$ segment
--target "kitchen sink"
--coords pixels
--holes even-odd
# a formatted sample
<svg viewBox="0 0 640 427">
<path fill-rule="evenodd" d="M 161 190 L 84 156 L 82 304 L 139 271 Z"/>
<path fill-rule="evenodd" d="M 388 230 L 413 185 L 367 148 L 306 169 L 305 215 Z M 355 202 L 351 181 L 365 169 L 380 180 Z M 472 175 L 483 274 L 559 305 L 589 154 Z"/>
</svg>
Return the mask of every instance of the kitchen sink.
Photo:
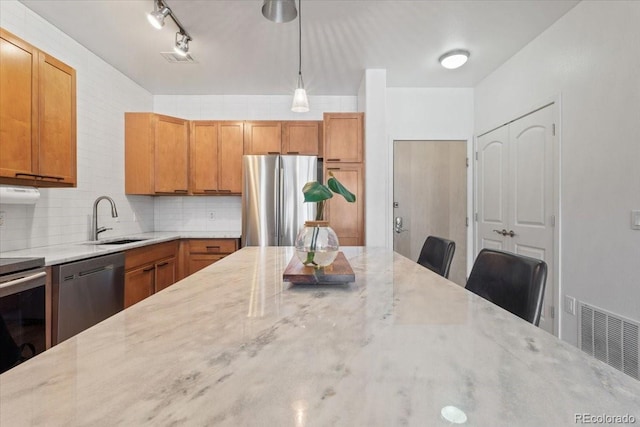
<svg viewBox="0 0 640 427">
<path fill-rule="evenodd" d="M 102 241 L 90 241 L 83 244 L 90 245 L 119 245 L 138 242 L 147 240 L 149 239 L 143 238 L 120 238 L 118 239 Z"/>
<path fill-rule="evenodd" d="M 99 242 L 96 244 L 103 245 L 117 245 L 131 243 L 147 240 L 148 239 L 130 238 L 125 238 L 123 239 L 113 240 L 111 241 Z"/>
</svg>

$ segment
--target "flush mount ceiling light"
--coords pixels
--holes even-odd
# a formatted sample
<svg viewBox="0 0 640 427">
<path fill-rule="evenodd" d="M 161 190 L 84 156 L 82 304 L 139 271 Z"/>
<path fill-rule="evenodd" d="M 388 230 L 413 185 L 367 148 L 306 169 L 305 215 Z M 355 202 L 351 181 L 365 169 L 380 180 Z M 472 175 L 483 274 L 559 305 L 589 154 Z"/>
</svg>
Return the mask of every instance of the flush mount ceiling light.
<svg viewBox="0 0 640 427">
<path fill-rule="evenodd" d="M 298 5 L 299 15 L 298 19 L 299 23 L 299 70 L 298 74 L 297 87 L 295 91 L 291 110 L 294 112 L 309 112 L 309 105 L 307 95 L 304 86 L 301 69 L 301 57 L 302 53 L 301 42 L 301 0 L 298 0 Z"/>
<path fill-rule="evenodd" d="M 169 16 L 175 23 L 179 30 L 176 35 L 174 50 L 178 55 L 185 56 L 187 55 L 189 48 L 189 43 L 192 39 L 188 32 L 186 31 L 168 5 L 165 0 L 154 0 L 154 11 L 148 14 L 147 17 L 152 26 L 157 29 L 162 29 L 166 15 Z"/>
<path fill-rule="evenodd" d="M 189 36 L 180 32 L 176 32 L 176 39 L 174 49 L 175 53 L 182 56 L 186 56 L 188 53 L 189 47 L 188 45 L 190 38 Z"/>
<path fill-rule="evenodd" d="M 297 14 L 295 3 L 295 0 L 264 0 L 262 8 L 262 13 L 264 17 L 274 22 L 279 23 L 288 22 L 296 18 Z"/>
<path fill-rule="evenodd" d="M 439 61 L 444 68 L 450 69 L 454 69 L 458 68 L 466 63 L 470 55 L 469 51 L 461 49 L 457 49 L 447 52 L 441 56 L 440 55 Z"/>
</svg>

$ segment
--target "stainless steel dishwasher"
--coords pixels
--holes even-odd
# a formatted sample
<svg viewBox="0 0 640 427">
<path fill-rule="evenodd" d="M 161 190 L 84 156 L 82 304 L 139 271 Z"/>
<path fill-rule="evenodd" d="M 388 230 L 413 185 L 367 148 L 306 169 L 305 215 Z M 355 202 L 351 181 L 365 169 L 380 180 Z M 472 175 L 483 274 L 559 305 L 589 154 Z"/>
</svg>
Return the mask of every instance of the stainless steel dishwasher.
<svg viewBox="0 0 640 427">
<path fill-rule="evenodd" d="M 52 300 L 52 314 L 53 318 L 52 343 L 57 344 L 75 335 L 124 309 L 124 252 L 116 253 L 59 265 L 53 267 Z"/>
</svg>

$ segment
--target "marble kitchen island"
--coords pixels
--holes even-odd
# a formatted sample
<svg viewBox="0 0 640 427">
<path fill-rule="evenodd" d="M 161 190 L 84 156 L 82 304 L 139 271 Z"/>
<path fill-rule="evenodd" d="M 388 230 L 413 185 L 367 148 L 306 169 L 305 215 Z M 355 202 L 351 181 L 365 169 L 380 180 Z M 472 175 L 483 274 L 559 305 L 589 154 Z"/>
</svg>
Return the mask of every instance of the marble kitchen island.
<svg viewBox="0 0 640 427">
<path fill-rule="evenodd" d="M 389 426 L 404 425 L 427 426 L 450 425 L 441 416 L 442 407 L 454 406 L 465 412 L 469 426 L 575 426 L 577 414 L 633 417 L 640 424 L 640 383 L 394 252 L 380 248 L 343 248 L 357 279 L 348 285 L 292 285 L 282 281 L 282 274 L 293 254 L 293 248 L 244 248 L 0 376 L 0 426 L 143 426 L 185 425 L 206 426 Z"/>
</svg>

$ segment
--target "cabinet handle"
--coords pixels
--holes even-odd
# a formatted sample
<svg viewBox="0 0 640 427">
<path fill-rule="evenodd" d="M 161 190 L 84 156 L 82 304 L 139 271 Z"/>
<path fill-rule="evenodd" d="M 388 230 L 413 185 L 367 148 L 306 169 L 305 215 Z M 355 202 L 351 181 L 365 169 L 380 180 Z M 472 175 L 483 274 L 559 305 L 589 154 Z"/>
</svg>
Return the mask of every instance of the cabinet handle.
<svg viewBox="0 0 640 427">
<path fill-rule="evenodd" d="M 214 249 L 219 250 L 220 248 L 220 246 L 206 246 L 207 251 L 208 250 L 212 250 Z"/>
<path fill-rule="evenodd" d="M 287 154 L 296 154 L 296 155 L 300 153 L 297 151 L 288 151 Z"/>
<path fill-rule="evenodd" d="M 169 262 L 164 262 L 162 263 L 157 265 L 157 267 L 161 267 L 165 266 L 169 264 Z"/>
<path fill-rule="evenodd" d="M 280 154 L 280 152 L 273 151 L 270 151 L 266 153 L 271 155 L 275 154 Z"/>
<path fill-rule="evenodd" d="M 327 168 L 327 170 L 341 170 L 341 169 L 337 167 L 332 167 L 334 168 Z"/>
<path fill-rule="evenodd" d="M 64 180 L 64 177 L 55 176 L 43 175 L 36 174 L 22 173 L 15 173 L 15 178 L 22 176 L 28 177 L 32 177 L 36 179 L 53 179 L 59 181 Z"/>
<path fill-rule="evenodd" d="M 143 269 L 143 272 L 148 272 L 153 271 L 155 267 L 153 266 L 145 269 Z"/>
<path fill-rule="evenodd" d="M 330 158 L 325 160 L 328 162 L 339 162 L 342 160 L 338 158 Z"/>
<path fill-rule="evenodd" d="M 229 193 L 232 191 L 230 190 L 222 189 L 217 191 L 219 191 L 220 192 Z"/>
<path fill-rule="evenodd" d="M 219 190 L 213 189 L 205 189 L 202 191 L 209 193 L 213 192 L 217 192 Z"/>
<path fill-rule="evenodd" d="M 177 189 L 173 191 L 175 192 L 173 193 L 186 193 L 189 191 L 185 189 Z"/>
</svg>

